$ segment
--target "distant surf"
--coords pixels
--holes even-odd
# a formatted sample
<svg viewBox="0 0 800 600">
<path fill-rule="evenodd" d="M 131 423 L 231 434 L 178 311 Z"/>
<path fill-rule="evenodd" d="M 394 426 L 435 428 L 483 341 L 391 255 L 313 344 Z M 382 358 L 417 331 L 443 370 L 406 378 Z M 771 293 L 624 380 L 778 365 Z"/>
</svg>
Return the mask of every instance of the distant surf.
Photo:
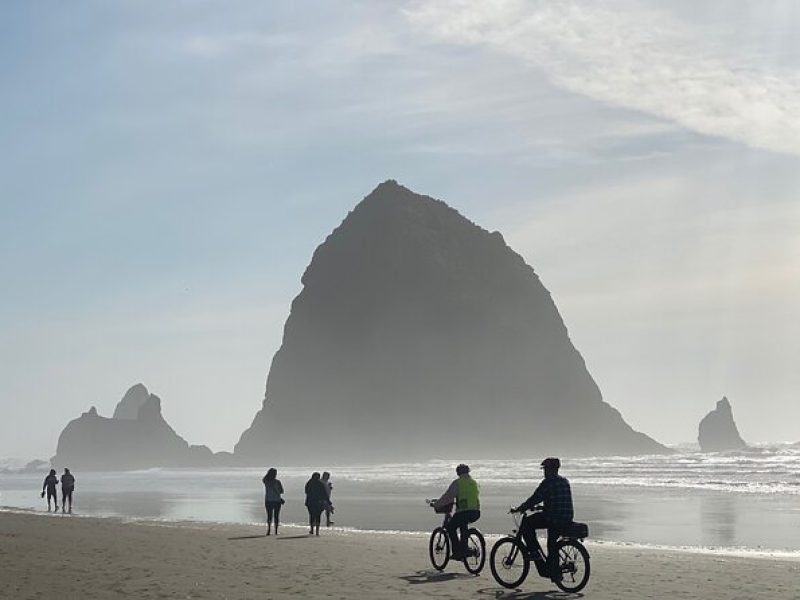
<svg viewBox="0 0 800 600">
<path fill-rule="evenodd" d="M 800 541 L 795 534 L 800 513 L 800 448 L 771 444 L 740 452 L 707 454 L 684 448 L 674 455 L 619 457 L 563 458 L 563 472 L 573 483 L 577 518 L 590 524 L 592 541 L 734 554 L 743 553 L 800 553 Z M 158 521 L 202 521 L 232 523 L 259 523 L 263 518 L 263 469 L 152 469 L 128 472 L 76 473 L 76 513 L 82 515 Z M 287 493 L 283 516 L 285 523 L 304 524 L 303 485 L 312 470 L 330 469 L 333 473 L 336 526 L 355 531 L 370 530 L 405 532 L 429 532 L 440 520 L 424 504 L 424 499 L 439 495 L 452 478 L 456 459 L 439 459 L 423 462 L 370 465 L 277 467 Z M 540 478 L 539 458 L 522 458 L 513 460 L 469 461 L 482 489 L 482 529 L 488 534 L 503 534 L 513 526 L 506 509 L 529 495 Z M 7 473 L 0 477 L 0 506 L 39 511 L 46 507 L 40 497 L 43 473 Z M 20 467 L 25 461 L 0 461 L 0 465 Z"/>
</svg>

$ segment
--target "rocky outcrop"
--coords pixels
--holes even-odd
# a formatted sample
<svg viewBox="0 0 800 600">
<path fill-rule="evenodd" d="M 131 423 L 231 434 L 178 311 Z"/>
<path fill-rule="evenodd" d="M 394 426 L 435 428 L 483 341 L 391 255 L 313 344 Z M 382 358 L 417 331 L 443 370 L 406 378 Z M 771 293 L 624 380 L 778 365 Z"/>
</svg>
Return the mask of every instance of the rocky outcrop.
<svg viewBox="0 0 800 600">
<path fill-rule="evenodd" d="M 644 434 L 634 431 L 604 399 L 574 345 L 552 299 L 534 271 L 505 242 L 501 234 L 482 229 L 442 202 L 414 193 L 393 181 L 386 181 L 361 202 L 316 251 L 302 279 L 303 289 L 293 302 L 281 346 L 270 367 L 263 406 L 235 448 L 236 456 L 259 465 L 265 457 L 286 463 L 326 460 L 398 460 L 439 457 L 481 457 L 660 453 L 668 450 Z"/>
<path fill-rule="evenodd" d="M 741 437 L 733 417 L 732 408 L 726 396 L 716 403 L 716 408 L 706 415 L 700 422 L 699 426 L 698 441 L 702 452 L 715 452 L 742 449 L 748 446 Z"/>
<path fill-rule="evenodd" d="M 130 389 L 118 404 L 112 418 L 101 417 L 94 407 L 68 424 L 59 437 L 56 456 L 51 461 L 54 466 L 66 466 L 72 469 L 85 470 L 121 470 L 160 467 L 212 466 L 220 462 L 206 446 L 191 446 L 172 429 L 162 416 L 160 398 L 148 392 L 144 385 L 138 384 Z"/>
<path fill-rule="evenodd" d="M 112 418 L 117 419 L 136 420 L 142 407 L 149 399 L 150 395 L 146 387 L 143 384 L 139 383 L 130 388 L 123 397 L 116 407 Z"/>
<path fill-rule="evenodd" d="M 47 461 L 36 459 L 23 464 L 19 463 L 14 459 L 9 459 L 10 464 L 3 460 L 4 464 L 0 464 L 0 474 L 26 474 L 41 473 L 50 469 L 50 463 Z"/>
</svg>

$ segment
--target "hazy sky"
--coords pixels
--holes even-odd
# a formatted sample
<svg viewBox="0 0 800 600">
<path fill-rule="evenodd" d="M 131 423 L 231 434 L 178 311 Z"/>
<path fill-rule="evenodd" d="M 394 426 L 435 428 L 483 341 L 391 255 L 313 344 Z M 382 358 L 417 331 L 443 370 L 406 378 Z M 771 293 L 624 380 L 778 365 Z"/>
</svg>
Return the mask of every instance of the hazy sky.
<svg viewBox="0 0 800 600">
<path fill-rule="evenodd" d="M 633 426 L 667 443 L 694 440 L 698 421 L 724 393 L 730 398 L 745 440 L 800 440 L 800 3 L 793 1 L 530 1 L 318 2 L 207 1 L 29 2 L 21 0 L 0 3 L 0 399 L 0 456 L 50 457 L 65 422 L 94 405 L 107 416 L 129 385 L 141 381 L 163 399 L 165 417 L 188 441 L 230 450 L 261 404 L 268 365 L 280 344 L 283 323 L 313 250 L 356 202 L 387 177 L 447 202 L 487 229 L 497 230 L 539 272 L 604 395 Z"/>
</svg>

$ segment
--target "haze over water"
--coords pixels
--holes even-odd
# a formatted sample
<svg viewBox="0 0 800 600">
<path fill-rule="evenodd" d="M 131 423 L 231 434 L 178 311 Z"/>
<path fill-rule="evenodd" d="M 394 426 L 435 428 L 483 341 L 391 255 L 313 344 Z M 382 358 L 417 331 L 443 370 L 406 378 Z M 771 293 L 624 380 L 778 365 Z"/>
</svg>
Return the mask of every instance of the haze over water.
<svg viewBox="0 0 800 600">
<path fill-rule="evenodd" d="M 788 551 L 800 554 L 800 540 L 796 535 L 800 522 L 800 449 L 773 445 L 737 453 L 703 454 L 687 450 L 672 456 L 613 457 L 565 459 L 562 471 L 572 481 L 576 507 L 576 519 L 589 523 L 591 540 L 725 550 Z M 155 469 L 121 473 L 77 473 L 76 514 L 165 521 L 263 522 L 262 469 L 191 470 Z M 454 460 L 433 460 L 429 462 L 332 467 L 336 526 L 355 529 L 429 532 L 440 519 L 424 506 L 424 499 L 438 496 L 452 478 Z M 528 496 L 540 478 L 537 459 L 514 458 L 504 461 L 471 461 L 473 473 L 482 487 L 482 517 L 479 525 L 487 533 L 504 533 L 514 525 L 505 511 Z M 43 511 L 43 502 L 38 496 L 42 475 L 4 475 L 0 481 L 0 506 Z M 286 491 L 285 522 L 304 525 L 303 486 L 311 471 L 329 467 L 324 465 L 278 469 Z"/>
</svg>

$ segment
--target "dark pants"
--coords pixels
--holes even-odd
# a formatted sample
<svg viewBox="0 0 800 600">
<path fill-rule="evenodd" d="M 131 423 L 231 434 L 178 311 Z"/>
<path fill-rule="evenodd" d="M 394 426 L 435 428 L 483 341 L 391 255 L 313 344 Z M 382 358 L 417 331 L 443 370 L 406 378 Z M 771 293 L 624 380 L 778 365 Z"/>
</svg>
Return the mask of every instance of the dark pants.
<svg viewBox="0 0 800 600">
<path fill-rule="evenodd" d="M 525 516 L 521 525 L 521 532 L 529 551 L 532 555 L 531 558 L 535 558 L 535 549 L 540 547 L 536 535 L 536 529 L 547 529 L 547 570 L 549 574 L 554 574 L 558 566 L 558 560 L 556 546 L 562 529 L 564 524 L 552 521 L 546 517 L 543 513 L 540 512 Z"/>
<path fill-rule="evenodd" d="M 74 488 L 62 488 L 62 506 L 64 506 L 68 499 L 70 507 L 72 506 L 72 502 L 73 492 Z"/>
<path fill-rule="evenodd" d="M 315 529 L 318 531 L 320 525 L 321 517 L 324 508 L 320 505 L 321 506 L 307 506 L 309 517 L 309 521 L 311 529 Z"/>
<path fill-rule="evenodd" d="M 270 525 L 274 520 L 276 532 L 279 524 L 279 516 L 282 504 L 280 501 L 265 501 L 265 507 L 267 515 L 267 521 Z"/>
<path fill-rule="evenodd" d="M 463 554 L 466 550 L 467 535 L 468 525 L 476 521 L 480 518 L 480 510 L 465 510 L 456 512 L 448 522 L 446 526 L 451 542 L 454 554 Z M 456 532 L 460 532 L 460 539 Z"/>
</svg>

